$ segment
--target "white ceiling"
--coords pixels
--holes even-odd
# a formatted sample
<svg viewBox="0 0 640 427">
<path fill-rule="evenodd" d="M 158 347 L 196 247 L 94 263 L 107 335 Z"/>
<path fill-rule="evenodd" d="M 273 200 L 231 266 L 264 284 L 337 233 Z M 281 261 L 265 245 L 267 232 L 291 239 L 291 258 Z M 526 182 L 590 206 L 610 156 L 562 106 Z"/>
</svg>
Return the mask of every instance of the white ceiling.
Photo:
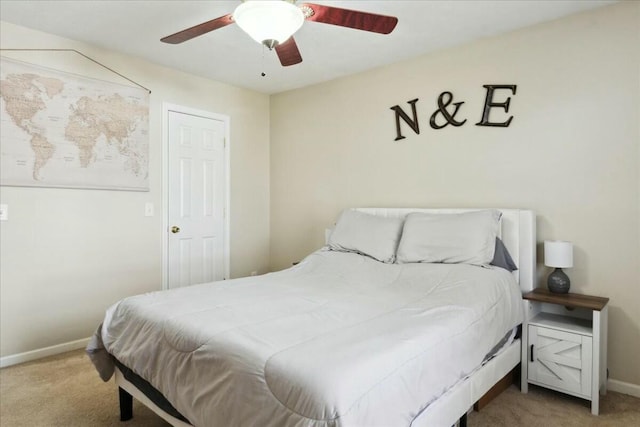
<svg viewBox="0 0 640 427">
<path fill-rule="evenodd" d="M 0 18 L 5 21 L 143 58 L 153 62 L 218 81 L 267 93 L 275 93 L 321 82 L 414 57 L 434 51 L 613 3 L 617 0 L 453 0 L 373 1 L 363 0 L 341 1 L 309 1 L 321 4 L 395 16 L 399 19 L 398 27 L 388 36 L 306 21 L 295 37 L 304 62 L 287 68 L 280 66 L 276 55 L 255 42 L 236 25 L 231 25 L 178 45 L 169 45 L 158 41 L 162 37 L 233 11 L 240 1 L 139 1 L 135 0 L 81 1 L 21 1 L 1 0 L 0 5 Z"/>
</svg>

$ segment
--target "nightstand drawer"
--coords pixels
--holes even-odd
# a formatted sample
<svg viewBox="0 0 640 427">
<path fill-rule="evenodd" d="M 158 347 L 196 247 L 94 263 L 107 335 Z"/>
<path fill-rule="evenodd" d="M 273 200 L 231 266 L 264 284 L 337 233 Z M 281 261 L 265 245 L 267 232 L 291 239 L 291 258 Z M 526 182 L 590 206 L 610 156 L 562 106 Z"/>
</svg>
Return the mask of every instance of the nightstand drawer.
<svg viewBox="0 0 640 427">
<path fill-rule="evenodd" d="M 592 366 L 592 337 L 576 333 L 567 332 L 536 325 L 529 325 L 528 329 L 529 339 L 528 378 L 529 382 L 581 397 L 590 398 L 591 394 Z"/>
</svg>

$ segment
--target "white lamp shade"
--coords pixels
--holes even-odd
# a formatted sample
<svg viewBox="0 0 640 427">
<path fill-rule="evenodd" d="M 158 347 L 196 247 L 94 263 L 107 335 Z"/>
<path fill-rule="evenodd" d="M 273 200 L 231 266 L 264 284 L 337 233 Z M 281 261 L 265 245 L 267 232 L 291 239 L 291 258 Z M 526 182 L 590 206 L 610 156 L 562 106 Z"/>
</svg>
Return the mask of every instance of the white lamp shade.
<svg viewBox="0 0 640 427">
<path fill-rule="evenodd" d="M 544 262 L 546 266 L 558 268 L 568 268 L 573 267 L 573 246 L 571 242 L 561 241 L 544 241 Z"/>
<path fill-rule="evenodd" d="M 301 9 L 288 1 L 278 0 L 273 1 L 269 0 L 250 0 L 244 2 L 237 7 L 233 14 L 233 18 L 240 28 L 260 44 L 271 39 L 281 44 L 291 37 L 302 25 L 304 21 L 304 15 Z"/>
</svg>

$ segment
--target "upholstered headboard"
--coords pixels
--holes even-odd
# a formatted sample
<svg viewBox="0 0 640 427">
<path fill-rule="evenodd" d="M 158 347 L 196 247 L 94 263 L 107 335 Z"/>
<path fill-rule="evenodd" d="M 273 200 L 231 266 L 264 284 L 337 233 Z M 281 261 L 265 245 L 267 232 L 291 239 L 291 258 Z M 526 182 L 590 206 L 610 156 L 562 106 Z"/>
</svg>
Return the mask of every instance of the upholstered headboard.
<svg viewBox="0 0 640 427">
<path fill-rule="evenodd" d="M 535 288 L 536 278 L 536 217 L 534 212 L 530 210 L 512 209 L 497 209 L 502 213 L 500 236 L 519 269 L 513 273 L 518 281 L 523 292 L 529 292 Z M 433 209 L 411 208 L 355 208 L 355 210 L 371 214 L 387 217 L 403 217 L 412 212 L 422 212 L 436 214 L 443 214 L 458 213 L 481 210 L 480 208 L 474 209 Z"/>
</svg>

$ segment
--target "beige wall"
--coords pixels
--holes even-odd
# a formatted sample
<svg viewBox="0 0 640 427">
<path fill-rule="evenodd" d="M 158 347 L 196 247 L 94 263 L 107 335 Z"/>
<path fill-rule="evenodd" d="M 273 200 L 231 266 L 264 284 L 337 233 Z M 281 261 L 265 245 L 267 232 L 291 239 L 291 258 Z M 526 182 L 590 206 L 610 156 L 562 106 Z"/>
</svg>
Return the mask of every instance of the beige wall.
<svg viewBox="0 0 640 427">
<path fill-rule="evenodd" d="M 609 349 L 611 378 L 640 385 L 637 357 L 640 352 L 640 151 L 640 2 L 622 3 L 498 37 L 491 38 L 358 75 L 271 97 L 271 268 L 281 269 L 319 247 L 323 241 L 323 230 L 335 220 L 341 209 L 351 206 L 476 207 L 517 207 L 534 209 L 538 215 L 538 240 L 563 239 L 575 242 L 575 267 L 569 270 L 573 291 L 610 297 Z M 518 84 L 509 113 L 515 116 L 509 128 L 492 128 L 473 126 L 480 118 L 485 93 L 482 84 Z M 469 119 L 463 127 L 436 130 L 429 128 L 429 117 L 436 108 L 437 96 L 445 90 L 453 92 L 455 101 L 464 101 L 457 119 Z M 404 125 L 405 139 L 395 143 L 395 122 L 390 107 L 399 104 L 409 113 L 408 101 L 417 97 L 421 135 L 416 135 Z M 495 121 L 506 115 L 495 109 Z M 539 273 L 543 278 L 548 272 L 542 264 Z"/>
<path fill-rule="evenodd" d="M 215 82 L 158 66 L 138 59 L 2 22 L 0 38 L 2 48 L 74 48 L 103 63 L 152 90 L 150 101 L 150 192 L 105 191 L 65 189 L 0 187 L 0 202 L 9 205 L 9 221 L 0 223 L 1 355 L 6 356 L 88 337 L 101 321 L 107 307 L 122 297 L 160 289 L 162 277 L 162 117 L 162 103 L 166 102 L 231 116 L 231 273 L 233 277 L 249 275 L 251 271 L 267 272 L 269 260 L 269 99 L 267 95 Z M 75 54 L 57 53 L 2 53 L 6 55 L 98 78 L 127 83 Z M 155 203 L 155 217 L 144 217 L 145 202 Z"/>
</svg>

